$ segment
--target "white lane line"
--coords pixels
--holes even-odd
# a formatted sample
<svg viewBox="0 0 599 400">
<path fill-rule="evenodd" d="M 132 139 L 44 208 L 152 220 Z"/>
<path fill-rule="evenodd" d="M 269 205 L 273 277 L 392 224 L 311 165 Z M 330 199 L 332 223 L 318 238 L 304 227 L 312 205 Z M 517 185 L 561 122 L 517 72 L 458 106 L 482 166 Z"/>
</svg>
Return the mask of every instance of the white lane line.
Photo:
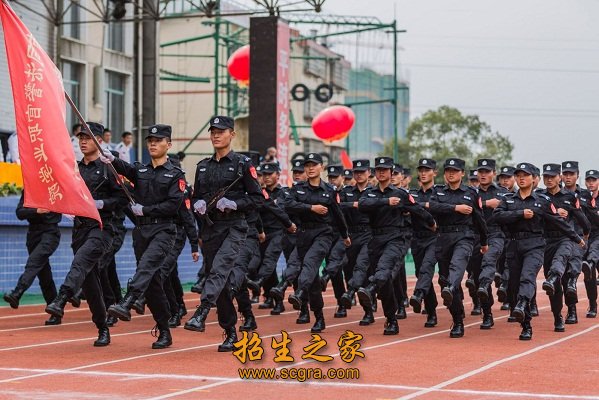
<svg viewBox="0 0 599 400">
<path fill-rule="evenodd" d="M 52 372 L 75 376 L 109 378 L 117 378 L 121 381 L 126 380 L 150 380 L 154 381 L 161 379 L 183 381 L 215 381 L 215 383 L 222 383 L 232 381 L 234 378 L 226 377 L 195 375 L 165 374 L 147 374 L 123 372 L 88 371 L 68 371 L 49 369 L 7 368 L 0 368 L 0 371 L 36 373 L 45 372 Z M 346 382 L 316 381 L 299 382 L 291 380 L 262 380 L 264 381 L 234 379 L 240 382 L 259 384 L 295 384 L 321 386 L 326 386 L 361 389 L 411 390 L 424 390 L 429 388 L 414 386 L 386 384 L 378 384 Z M 477 396 L 516 397 L 545 398 L 599 400 L 599 396 L 595 395 L 571 395 L 548 393 L 511 392 L 483 390 L 453 389 L 435 389 L 434 392 L 445 393 L 453 393 Z M 206 389 L 208 386 L 201 386 L 202 389 L 194 388 L 194 390 L 199 390 Z"/>
<path fill-rule="evenodd" d="M 559 344 L 585 334 L 599 328 L 599 324 L 595 324 L 583 330 L 559 339 L 545 344 L 534 347 L 526 351 L 498 360 L 492 362 L 480 368 L 468 372 L 433 386 L 400 398 L 397 400 L 406 400 L 415 398 L 429 393 L 437 389 L 441 389 L 445 387 L 469 378 L 506 363 L 529 355 Z"/>
<path fill-rule="evenodd" d="M 44 312 L 40 312 L 42 313 L 35 313 L 19 314 L 3 316 L 0 317 L 0 320 L 23 318 L 35 316 L 48 316 L 50 315 Z M 85 307 L 82 306 L 88 304 L 86 303 L 82 301 L 82 305 L 78 308 L 71 308 L 64 310 L 65 314 L 67 313 L 71 313 L 83 311 L 87 311 L 88 309 L 89 308 Z M 39 304 L 34 305 L 39 307 L 42 305 L 40 304 Z M 24 306 L 19 306 L 19 309 L 23 307 Z"/>
</svg>

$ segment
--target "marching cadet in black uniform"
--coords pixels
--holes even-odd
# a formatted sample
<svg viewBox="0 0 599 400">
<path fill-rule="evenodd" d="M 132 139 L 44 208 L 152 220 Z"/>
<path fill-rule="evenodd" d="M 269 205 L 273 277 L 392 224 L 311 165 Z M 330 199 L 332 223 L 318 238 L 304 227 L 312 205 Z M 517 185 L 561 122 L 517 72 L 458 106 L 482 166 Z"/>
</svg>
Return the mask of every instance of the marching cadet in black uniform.
<svg viewBox="0 0 599 400">
<path fill-rule="evenodd" d="M 410 298 L 410 304 L 416 314 L 421 313 L 423 300 L 427 315 L 427 319 L 424 326 L 428 328 L 436 327 L 437 323 L 437 317 L 436 310 L 438 303 L 433 283 L 433 278 L 436 264 L 435 247 L 437 236 L 435 232 L 431 231 L 425 220 L 413 215 L 412 220 L 413 233 L 411 244 L 411 249 L 415 265 L 417 280 L 413 294 Z M 424 206 L 429 202 L 433 191 L 434 181 L 437 174 L 437 167 L 435 159 L 421 158 L 418 163 L 418 180 L 421 186 L 419 189 L 409 190 L 412 197 L 420 204 Z"/>
<path fill-rule="evenodd" d="M 345 307 L 340 303 L 340 299 L 345 291 L 345 282 L 352 277 L 346 275 L 352 273 L 347 270 L 346 248 L 343 240 L 337 231 L 334 238 L 333 244 L 329 253 L 325 259 L 326 264 L 321 278 L 321 286 L 322 292 L 326 292 L 328 281 L 331 280 L 337 304 L 337 308 L 334 314 L 334 318 L 343 318 L 347 317 L 347 312 Z M 328 181 L 340 195 L 344 184 L 343 167 L 336 165 L 327 166 Z"/>
<path fill-rule="evenodd" d="M 351 169 L 344 169 L 343 172 L 344 182 L 344 186 L 354 186 L 356 182 L 353 176 L 353 170 Z"/>
<path fill-rule="evenodd" d="M 397 309 L 397 301 L 394 292 L 392 278 L 393 270 L 401 258 L 405 257 L 408 246 L 408 241 L 405 211 L 422 217 L 433 231 L 436 227 L 433 217 L 404 190 L 391 185 L 391 177 L 393 166 L 393 159 L 388 157 L 376 157 L 375 162 L 377 186 L 366 189 L 366 193 L 359 198 L 358 205 L 358 210 L 368 213 L 373 236 L 368 245 L 370 265 L 374 270 L 367 286 L 359 289 L 357 293 L 361 305 L 366 309 L 373 307 L 377 292 L 381 300 L 386 320 L 384 335 L 396 335 L 399 331 L 396 315 Z"/>
<path fill-rule="evenodd" d="M 536 277 L 544 261 L 544 254 L 545 240 L 543 236 L 545 229 L 552 231 L 560 230 L 565 236 L 584 247 L 584 241 L 577 235 L 566 221 L 557 214 L 557 210 L 549 198 L 542 194 L 534 192 L 534 176 L 538 170 L 534 165 L 527 163 L 519 163 L 514 171 L 519 189 L 514 195 L 506 194 L 497 208 L 493 211 L 493 221 L 503 225 L 506 231 L 509 242 L 506 258 L 510 269 L 509 297 L 512 309 L 512 316 L 523 325 L 519 340 L 528 340 L 532 338 L 531 314 L 529 304 L 536 291 Z"/>
<path fill-rule="evenodd" d="M 543 267 L 546 279 L 542 286 L 549 297 L 554 318 L 554 327 L 556 332 L 564 332 L 565 330 L 561 313 L 563 302 L 562 278 L 566 273 L 567 266 L 574 250 L 574 243 L 559 230 L 553 230 L 549 227 L 545 227 L 544 236 L 546 241 Z M 557 208 L 557 213 L 576 231 L 573 219 L 576 219 L 582 227 L 581 232 L 586 237 L 590 232 L 590 225 L 583 212 L 574 194 L 560 187 L 561 179 L 561 166 L 557 164 L 544 164 L 543 169 L 543 178 L 546 189 L 536 191 L 548 197 Z"/>
<path fill-rule="evenodd" d="M 582 194 L 587 191 L 580 188 L 577 183 L 579 176 L 578 161 L 566 161 L 562 163 L 562 180 L 564 184 L 564 189 L 575 196 L 581 212 L 577 212 L 574 219 L 570 219 L 577 234 L 582 235 L 588 242 L 591 225 L 587 215 L 588 203 L 584 200 L 590 196 Z M 575 324 L 578 322 L 576 306 L 578 302 L 577 287 L 577 280 L 582 270 L 582 261 L 587 250 L 577 246 L 573 246 L 573 251 L 568 260 L 567 270 L 562 277 L 562 283 L 566 306 L 568 310 L 565 322 L 567 324 Z M 584 222 L 590 225 L 585 227 Z M 594 217 L 593 212 L 589 216 Z M 589 229 L 585 231 L 588 226 Z"/>
<path fill-rule="evenodd" d="M 137 262 L 137 269 L 129 284 L 128 290 L 122 301 L 108 308 L 109 314 L 124 321 L 130 321 L 131 317 L 130 311 L 136 301 L 145 298 L 156 323 L 159 334 L 157 339 L 152 345 L 152 349 L 161 349 L 172 345 L 172 338 L 169 327 L 170 310 L 163 286 L 164 274 L 162 270 L 164 260 L 174 245 L 177 229 L 175 221 L 184 198 L 186 183 L 184 173 L 168 159 L 167 153 L 171 146 L 172 126 L 158 124 L 150 127 L 145 141 L 152 161 L 147 164 L 137 163 L 130 164 L 113 156 L 105 150 L 102 162 L 111 162 L 118 173 L 123 175 L 134 185 L 134 198 L 138 202 L 130 206 L 133 213 L 136 217 L 136 226 L 132 234 L 134 250 Z"/>
<path fill-rule="evenodd" d="M 333 224 L 340 233 L 346 247 L 351 244 L 347 230 L 347 226 L 339 205 L 339 195 L 332 186 L 321 180 L 320 175 L 322 171 L 322 156 L 317 153 L 309 153 L 304 161 L 304 165 L 308 180 L 304 182 L 299 182 L 289 189 L 289 193 L 284 200 L 286 212 L 297 215 L 301 221 L 297 239 L 297 255 L 301 263 L 301 270 L 298 277 L 298 286 L 296 291 L 289 296 L 288 300 L 296 310 L 300 310 L 303 304 L 309 302 L 315 317 L 315 323 L 311 330 L 314 334 L 325 330 L 325 322 L 322 310 L 324 305 L 323 301 L 319 275 L 319 268 L 331 248 L 334 238 Z"/>
<path fill-rule="evenodd" d="M 509 241 L 505 240 L 504 250 L 498 261 L 496 274 L 495 277 L 495 282 L 497 289 L 497 293 L 498 301 L 502 303 L 500 310 L 509 310 L 509 303 L 507 296 L 509 277 L 509 268 L 507 268 L 506 259 L 506 251 Z M 514 194 L 517 189 L 514 176 L 515 168 L 511 166 L 501 166 L 497 179 L 499 186 L 504 188 L 509 192 Z"/>
<path fill-rule="evenodd" d="M 444 305 L 449 308 L 453 319 L 453 326 L 450 332 L 450 338 L 458 338 L 464 335 L 463 313 L 464 313 L 461 283 L 474 247 L 475 231 L 479 234 L 481 247 L 480 252 L 484 254 L 488 250 L 487 235 L 487 227 L 482 212 L 481 201 L 475 190 L 462 184 L 462 179 L 464 175 L 464 161 L 455 157 L 445 160 L 444 169 L 445 186 L 434 189 L 429 204 L 430 211 L 436 217 L 439 227 L 439 234 L 436 246 L 436 256 L 439 266 L 440 281 L 443 277 L 446 281 L 441 294 Z"/>
<path fill-rule="evenodd" d="M 197 166 L 194 188 L 194 209 L 198 214 L 207 216 L 202 223 L 201 233 L 203 254 L 206 262 L 204 273 L 207 277 L 200 304 L 192 318 L 186 322 L 185 329 L 203 332 L 205 328 L 205 322 L 211 307 L 217 306 L 219 325 L 225 330 L 226 338 L 217 350 L 222 352 L 233 351 L 237 337 L 235 327 L 237 316 L 232 300 L 229 284 L 230 275 L 246 238 L 248 227 L 245 216 L 248 212 L 262 205 L 265 197 L 257 180 L 257 173 L 249 158 L 236 153 L 230 149 L 235 134 L 233 118 L 225 116 L 218 116 L 211 119 L 209 128 L 211 141 L 215 151 L 214 155 L 199 162 Z M 218 191 L 233 185 L 216 203 L 214 210 L 206 207 L 213 202 Z M 210 225 L 208 218 L 215 223 Z"/>
<path fill-rule="evenodd" d="M 406 308 L 408 300 L 407 293 L 407 276 L 405 266 L 405 256 L 399 258 L 392 274 L 395 297 L 398 303 L 396 315 L 397 319 L 406 319 L 407 317 Z M 403 168 L 399 163 L 394 163 L 391 179 L 391 184 L 398 188 L 409 192 L 409 189 L 405 185 L 404 173 L 407 169 L 409 173 L 409 168 Z M 406 212 L 404 224 L 405 229 L 402 230 L 402 234 L 404 235 L 406 240 L 402 241 L 402 245 L 408 246 L 405 250 L 406 255 L 411 241 L 411 223 L 409 214 Z"/>
<path fill-rule="evenodd" d="M 477 295 L 480 300 L 483 316 L 483 321 L 479 328 L 483 329 L 491 329 L 494 324 L 491 308 L 494 302 L 491 286 L 495 276 L 497 264 L 505 248 L 505 235 L 500 225 L 490 221 L 494 210 L 499 204 L 502 198 L 508 191 L 504 188 L 498 186 L 494 183 L 496 162 L 494 159 L 479 159 L 477 162 L 477 176 L 479 181 L 478 194 L 482 204 L 483 215 L 487 223 L 488 237 L 488 251 L 482 256 L 481 263 L 475 266 L 474 277 L 477 290 Z"/>
<path fill-rule="evenodd" d="M 588 191 L 582 192 L 581 201 L 585 203 L 586 213 L 592 225 L 587 251 L 582 262 L 582 270 L 585 287 L 589 301 L 589 308 L 586 315 L 587 318 L 596 318 L 597 314 L 597 272 L 596 268 L 599 264 L 599 224 L 594 222 L 594 216 L 599 216 L 599 212 L 597 200 L 599 192 L 599 171 L 595 170 L 588 170 L 585 174 L 585 184 Z"/>
<path fill-rule="evenodd" d="M 104 128 L 101 124 L 88 122 L 91 133 L 83 129 L 78 135 L 80 149 L 84 156 L 78 164 L 80 174 L 90 191 L 102 220 L 102 226 L 94 219 L 83 217 L 75 217 L 72 238 L 72 245 L 74 256 L 71 266 L 55 300 L 46 307 L 45 312 L 60 318 L 63 316 L 66 302 L 82 288 L 92 315 L 92 319 L 99 331 L 98 339 L 94 342 L 94 346 L 107 346 L 110 342 L 110 336 L 108 327 L 106 323 L 106 310 L 100 280 L 100 262 L 104 254 L 111 250 L 114 231 L 112 220 L 114 216 L 114 210 L 126 206 L 126 200 L 121 189 L 116 182 L 116 178 L 110 175 L 106 166 L 102 163 L 100 151 L 91 140 L 91 134 L 96 136 L 101 145 Z"/>
<path fill-rule="evenodd" d="M 475 233 L 475 240 L 472 255 L 469 260 L 467 268 L 467 279 L 465 283 L 473 303 L 473 307 L 470 314 L 474 316 L 482 314 L 481 302 L 476 293 L 477 288 L 474 276 L 474 270 L 479 271 L 482 260 L 482 254 L 480 251 L 481 248 L 479 235 Z M 470 170 L 468 181 L 469 186 L 478 193 L 479 182 L 477 170 Z"/>
<path fill-rule="evenodd" d="M 347 286 L 347 291 L 340 297 L 339 302 L 346 309 L 351 309 L 355 300 L 355 296 L 360 287 L 367 286 L 367 281 L 369 274 L 368 244 L 372 237 L 372 233 L 369 223 L 369 218 L 367 214 L 359 210 L 359 201 L 361 197 L 367 193 L 370 164 L 369 160 L 360 159 L 353 161 L 353 175 L 356 182 L 356 186 L 348 186 L 344 187 L 340 194 L 341 206 L 348 225 L 348 229 L 352 237 L 352 241 L 351 246 L 347 248 L 346 253 L 348 270 L 351 269 L 351 277 L 348 281 Z M 369 325 L 374 322 L 373 307 L 364 307 L 365 315 L 359 324 L 363 326 Z"/>
<path fill-rule="evenodd" d="M 4 294 L 3 299 L 14 309 L 18 308 L 20 299 L 24 293 L 32 284 L 37 276 L 45 303 L 50 304 L 56 297 L 57 293 L 52 274 L 49 258 L 58 248 L 61 236 L 58 224 L 61 220 L 61 214 L 55 213 L 45 209 L 24 207 L 24 191 L 16 208 L 16 215 L 19 220 L 27 220 L 29 224 L 27 235 L 26 244 L 29 256 L 25 264 L 24 271 L 18 279 L 15 289 Z M 52 315 L 45 323 L 45 325 L 58 325 L 62 322 L 60 317 Z"/>
<path fill-rule="evenodd" d="M 112 247 L 108 254 L 104 256 L 106 261 L 101 270 L 101 281 L 107 310 L 109 306 L 122 301 L 121 287 L 117 271 L 116 258 L 116 254 L 121 248 L 124 242 L 127 230 L 124 224 L 126 214 L 123 207 L 114 211 L 113 225 L 115 230 Z M 107 320 L 107 324 L 110 328 L 118 322 L 118 319 L 108 314 Z"/>
</svg>

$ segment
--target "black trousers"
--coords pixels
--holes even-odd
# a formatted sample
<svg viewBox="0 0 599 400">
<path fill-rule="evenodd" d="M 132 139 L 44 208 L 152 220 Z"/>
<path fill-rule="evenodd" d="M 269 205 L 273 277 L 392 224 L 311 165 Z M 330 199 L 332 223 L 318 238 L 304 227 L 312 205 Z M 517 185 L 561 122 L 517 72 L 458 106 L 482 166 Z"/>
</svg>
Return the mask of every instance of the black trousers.
<svg viewBox="0 0 599 400">
<path fill-rule="evenodd" d="M 111 225 L 106 223 L 102 230 L 98 227 L 92 227 L 84 226 L 80 228 L 74 228 L 72 236 L 72 247 L 74 254 L 74 258 L 69 271 L 66 276 L 60 291 L 70 297 L 82 289 L 92 315 L 92 320 L 98 329 L 104 327 L 106 322 L 106 309 L 100 279 L 100 261 L 105 253 L 109 252 L 111 248 L 114 233 Z"/>
<path fill-rule="evenodd" d="M 169 306 L 171 316 L 177 313 L 183 297 L 178 296 L 175 287 L 182 287 L 178 277 L 178 266 L 177 261 L 185 245 L 186 239 L 186 234 L 184 228 L 181 226 L 177 226 L 177 232 L 174 244 L 163 261 L 163 265 L 161 268 L 163 287 Z"/>
<path fill-rule="evenodd" d="M 598 297 L 597 290 L 597 272 L 596 267 L 599 263 L 599 235 L 592 235 L 589 239 L 587 246 L 587 251 L 584 258 L 587 262 L 591 262 L 593 266 L 591 269 L 591 275 L 584 282 L 585 287 L 589 301 L 589 304 L 596 306 Z"/>
<path fill-rule="evenodd" d="M 435 247 L 437 236 L 433 233 L 423 236 L 417 236 L 412 239 L 411 246 L 412 255 L 414 259 L 417 281 L 415 287 L 415 291 L 421 291 L 424 295 L 424 302 L 425 308 L 429 313 L 434 312 L 438 304 L 433 282 L 433 278 L 436 264 Z"/>
<path fill-rule="evenodd" d="M 240 291 L 243 284 L 248 274 L 252 275 L 252 270 L 255 274 L 258 269 L 261 260 L 260 245 L 258 238 L 258 233 L 256 229 L 250 226 L 245 240 L 235 261 L 235 268 L 232 269 L 229 279 L 232 288 L 236 291 Z"/>
<path fill-rule="evenodd" d="M 283 243 L 285 235 L 284 230 L 276 230 L 272 231 L 266 231 L 266 241 L 260 245 L 262 258 L 256 274 L 257 278 L 265 280 L 271 279 L 271 278 L 276 272 L 277 264 L 280 256 L 283 251 Z M 249 274 L 252 274 L 251 269 Z"/>
<path fill-rule="evenodd" d="M 26 243 L 29 256 L 26 262 L 23 272 L 18 280 L 17 285 L 18 290 L 26 291 L 32 284 L 36 277 L 38 278 L 40 287 L 45 300 L 47 304 L 53 301 L 56 296 L 57 292 L 55 283 L 53 279 L 49 257 L 55 252 L 59 245 L 61 235 L 57 224 L 45 226 L 37 225 L 30 226 L 27 234 Z"/>
<path fill-rule="evenodd" d="M 162 271 L 164 261 L 174 244 L 177 233 L 176 225 L 172 223 L 156 224 L 142 225 L 135 227 L 132 234 L 134 250 L 137 262 L 136 271 L 129 284 L 129 291 L 136 299 L 144 296 L 149 309 L 152 313 L 154 319 L 160 329 L 167 329 L 170 316 L 169 306 L 163 287 L 163 279 L 167 274 Z"/>
<path fill-rule="evenodd" d="M 235 266 L 248 232 L 248 225 L 244 218 L 236 220 L 220 221 L 211 226 L 204 225 L 202 229 L 203 251 L 205 259 L 204 273 L 207 279 L 202 293 L 201 304 L 208 307 L 217 307 L 219 325 L 226 330 L 235 326 L 237 317 L 229 286 L 229 280 L 231 273 Z"/>
<path fill-rule="evenodd" d="M 310 308 L 316 312 L 322 310 L 324 305 L 321 291 L 319 275 L 320 266 L 329 252 L 333 243 L 334 236 L 331 227 L 311 229 L 301 229 L 297 235 L 297 254 L 301 267 L 298 277 L 298 289 L 308 294 L 310 302 Z"/>
<path fill-rule="evenodd" d="M 367 285 L 369 274 L 368 275 L 369 267 L 368 245 L 372 237 L 372 233 L 369 231 L 365 231 L 361 232 L 352 233 L 352 245 L 346 250 L 347 260 L 347 268 L 352 271 L 351 276 L 347 281 L 347 287 L 356 290 Z"/>
<path fill-rule="evenodd" d="M 121 286 L 118 276 L 116 262 L 116 254 L 122 247 L 126 233 L 126 228 L 123 226 L 116 226 L 114 233 L 112 246 L 109 252 L 103 257 L 106 262 L 101 266 L 100 275 L 103 293 L 106 307 L 119 302 L 122 300 Z"/>
<path fill-rule="evenodd" d="M 481 258 L 478 268 L 474 268 L 474 278 L 476 286 L 488 285 L 488 300 L 481 301 L 481 307 L 487 312 L 489 312 L 494 302 L 492 291 L 492 282 L 493 282 L 496 270 L 496 266 L 505 248 L 505 238 L 503 234 L 499 232 L 497 233 L 490 233 L 488 239 L 488 250 Z"/>
<path fill-rule="evenodd" d="M 346 276 L 344 281 L 344 274 L 347 269 L 348 262 L 346 254 L 346 248 L 343 241 L 340 236 L 337 235 L 326 258 L 325 272 L 330 276 L 334 294 L 338 301 L 345 291 L 345 282 L 350 279 Z"/>
</svg>

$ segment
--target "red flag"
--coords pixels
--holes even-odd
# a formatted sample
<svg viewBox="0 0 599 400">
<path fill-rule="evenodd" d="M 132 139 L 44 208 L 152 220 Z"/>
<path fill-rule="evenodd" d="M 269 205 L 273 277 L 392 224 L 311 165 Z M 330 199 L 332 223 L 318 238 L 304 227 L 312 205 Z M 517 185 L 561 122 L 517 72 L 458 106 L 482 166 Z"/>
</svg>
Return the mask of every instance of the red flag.
<svg viewBox="0 0 599 400">
<path fill-rule="evenodd" d="M 79 173 L 66 124 L 66 101 L 60 72 L 27 28 L 17 16 L 5 0 L 0 0 L 0 15 L 4 32 L 9 71 L 13 94 L 19 150 L 25 190 L 25 206 L 35 208 L 44 208 L 55 212 L 93 218 L 100 221 L 100 217 L 90 192 Z"/>
<path fill-rule="evenodd" d="M 345 169 L 352 169 L 353 166 L 351 158 L 349 156 L 345 150 L 342 150 L 340 154 L 341 161 Z"/>
</svg>

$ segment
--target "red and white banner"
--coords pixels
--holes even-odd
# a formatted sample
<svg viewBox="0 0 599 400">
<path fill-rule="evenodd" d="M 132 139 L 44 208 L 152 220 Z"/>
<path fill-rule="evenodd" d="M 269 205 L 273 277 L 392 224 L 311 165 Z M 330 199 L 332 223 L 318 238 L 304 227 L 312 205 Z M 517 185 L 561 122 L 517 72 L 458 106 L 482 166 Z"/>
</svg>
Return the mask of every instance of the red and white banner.
<svg viewBox="0 0 599 400">
<path fill-rule="evenodd" d="M 0 15 L 4 32 L 5 44 L 14 102 L 19 151 L 24 182 L 25 196 L 24 206 L 35 208 L 42 208 L 61 213 L 93 218 L 100 221 L 100 217 L 88 188 L 79 173 L 66 124 L 66 103 L 61 74 L 59 70 L 5 0 L 0 0 Z"/>
<path fill-rule="evenodd" d="M 289 185 L 291 180 L 289 172 L 289 152 L 290 120 L 289 115 L 290 111 L 289 104 L 289 72 L 290 50 L 290 32 L 288 24 L 279 19 L 277 29 L 277 104 L 276 108 L 277 124 L 277 133 L 276 137 L 277 157 L 281 170 L 279 182 L 283 185 Z"/>
</svg>

